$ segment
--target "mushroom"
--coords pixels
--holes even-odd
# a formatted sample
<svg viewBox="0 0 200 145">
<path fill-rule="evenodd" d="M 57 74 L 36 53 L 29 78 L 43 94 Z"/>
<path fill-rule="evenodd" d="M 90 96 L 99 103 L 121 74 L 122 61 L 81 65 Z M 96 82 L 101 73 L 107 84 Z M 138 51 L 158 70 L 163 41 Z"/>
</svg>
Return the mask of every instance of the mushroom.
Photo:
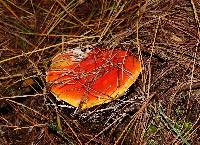
<svg viewBox="0 0 200 145">
<path fill-rule="evenodd" d="M 128 89 L 135 81 L 138 77 L 141 71 L 141 64 L 139 60 L 130 52 L 125 50 L 119 49 L 115 50 L 111 49 L 103 49 L 95 48 L 89 52 L 87 56 L 79 62 L 76 62 L 70 58 L 68 54 L 59 54 L 52 60 L 52 64 L 47 74 L 46 80 L 49 85 L 51 92 L 57 97 L 61 100 L 65 101 L 73 106 L 83 109 L 89 108 L 98 105 L 109 102 L 115 99 L 124 94 Z"/>
</svg>

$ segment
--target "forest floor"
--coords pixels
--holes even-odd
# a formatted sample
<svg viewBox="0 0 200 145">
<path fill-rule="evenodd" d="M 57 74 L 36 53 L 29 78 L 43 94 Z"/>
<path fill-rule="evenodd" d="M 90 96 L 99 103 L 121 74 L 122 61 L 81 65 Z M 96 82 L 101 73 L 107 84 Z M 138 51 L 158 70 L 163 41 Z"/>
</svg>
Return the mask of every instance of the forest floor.
<svg viewBox="0 0 200 145">
<path fill-rule="evenodd" d="M 196 145 L 200 144 L 200 30 L 200 2 L 197 0 L 128 0 L 45 0 L 41 1 L 23 0 L 14 1 L 6 0 L 0 0 L 0 144 L 5 145 L 11 144 L 22 145 L 34 144 L 38 145 L 53 144 L 75 144 L 107 145 L 120 144 L 127 145 L 132 144 L 136 145 L 187 144 Z M 57 54 L 75 48 L 79 48 L 84 51 L 86 48 L 92 49 L 96 47 L 100 48 L 129 49 L 142 61 L 142 72 L 137 80 L 124 95 L 113 101 L 105 104 L 83 110 L 77 109 L 62 101 L 58 101 L 51 93 L 46 84 L 46 74 L 52 59 Z"/>
</svg>

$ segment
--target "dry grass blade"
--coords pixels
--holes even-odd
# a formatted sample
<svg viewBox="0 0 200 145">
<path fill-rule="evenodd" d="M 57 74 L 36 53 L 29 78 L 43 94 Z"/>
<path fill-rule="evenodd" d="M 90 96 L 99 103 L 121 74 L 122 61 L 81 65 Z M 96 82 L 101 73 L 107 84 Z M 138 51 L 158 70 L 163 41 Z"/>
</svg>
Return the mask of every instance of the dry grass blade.
<svg viewBox="0 0 200 145">
<path fill-rule="evenodd" d="M 148 105 L 150 101 L 155 94 L 154 92 L 153 94 L 148 97 L 150 98 L 147 98 L 147 99 L 142 105 L 138 111 L 132 116 L 130 121 L 123 131 L 118 138 L 115 143 L 115 145 L 117 145 L 120 141 L 123 137 L 125 139 L 128 134 L 128 130 L 129 130 L 133 127 L 134 123 L 134 122 L 137 118 L 138 117 L 141 115 L 144 110 Z"/>
<path fill-rule="evenodd" d="M 51 46 L 40 49 L 39 49 L 29 52 L 23 54 L 13 57 L 3 60 L 0 61 L 0 64 L 5 62 L 10 61 L 14 59 L 16 59 L 24 56 L 33 55 L 31 54 L 36 53 L 52 48 L 57 47 L 63 45 L 63 42 L 62 43 L 54 44 L 56 45 L 51 45 Z M 85 39 L 89 39 L 94 38 L 99 36 L 93 36 L 91 37 L 85 37 L 78 39 L 74 39 L 70 41 L 66 42 L 64 42 L 64 44 L 70 44 L 71 43 L 80 41 Z"/>
<path fill-rule="evenodd" d="M 86 26 L 86 25 L 72 14 L 70 13 L 68 8 L 67 7 L 69 6 L 64 6 L 59 0 L 56 0 L 57 4 L 58 2 L 60 6 L 64 9 L 66 13 L 72 17 L 77 21 L 84 26 Z M 71 7 L 69 7 L 69 8 L 70 8 Z"/>
<path fill-rule="evenodd" d="M 5 6 L 8 11 L 10 11 L 11 14 L 16 17 L 16 19 L 20 22 L 25 25 L 22 21 L 18 16 L 11 8 L 4 0 L 0 0 L 0 3 L 4 4 L 2 5 Z"/>
<path fill-rule="evenodd" d="M 101 41 L 103 37 L 108 31 L 112 25 L 112 24 L 114 21 L 123 10 L 125 5 L 126 5 L 126 3 L 122 5 L 117 13 L 113 16 L 111 16 L 107 24 L 102 32 L 100 37 L 98 41 L 98 42 L 102 42 Z M 116 9 L 113 9 L 111 13 L 114 13 L 112 12 Z"/>
<path fill-rule="evenodd" d="M 54 0 L 50 1 L 46 0 L 41 1 L 27 0 L 22 1 L 0 0 L 0 129 L 0 144 L 35 144 L 39 145 L 50 144 L 94 144 L 98 145 L 129 144 L 199 144 L 200 98 L 200 55 L 199 51 L 200 39 L 200 4 L 198 0 L 180 0 L 176 1 L 170 0 L 125 0 Z M 82 110 L 56 98 L 51 91 L 51 85 L 46 82 L 48 72 L 53 58 L 61 53 L 68 53 L 75 58 L 77 63 L 95 49 L 104 50 L 111 49 L 111 54 L 116 50 L 130 51 L 135 57 L 140 59 L 142 66 L 142 72 L 135 83 L 121 96 L 109 102 Z M 126 77 L 130 79 L 130 70 L 126 69 L 124 56 L 122 62 L 117 60 L 112 62 L 112 54 L 107 58 L 99 58 L 100 62 L 104 61 L 101 67 L 95 68 L 93 72 L 77 73 L 83 67 L 78 67 L 73 71 L 75 82 L 86 90 L 81 103 L 87 100 L 87 94 L 94 92 L 106 95 L 110 87 L 108 84 L 105 92 L 93 88 L 93 83 L 99 79 L 101 72 L 109 73 L 113 76 L 111 66 L 116 68 L 117 72 L 116 79 L 113 84 L 118 87 L 114 90 L 119 90 L 122 79 Z M 83 76 L 90 76 L 94 77 L 85 83 L 80 81 Z M 66 80 L 54 83 L 61 86 L 70 79 Z M 97 64 L 97 55 L 91 61 Z M 66 71 L 63 75 L 68 75 L 73 73 Z M 62 91 L 68 93 L 70 89 L 66 89 Z M 111 81 L 111 76 L 106 79 Z M 120 77 L 118 70 L 122 72 Z"/>
<path fill-rule="evenodd" d="M 168 126 L 169 125 L 172 130 L 177 134 L 177 138 L 179 138 L 180 137 L 184 144 L 189 145 L 190 145 L 187 140 L 184 136 L 183 134 L 182 136 L 182 133 L 174 127 L 174 125 L 170 123 L 171 121 L 163 112 L 161 108 L 161 106 L 159 106 L 159 111 L 160 115 L 164 118 L 165 122 L 165 124 L 166 122 Z"/>
<path fill-rule="evenodd" d="M 18 105 L 26 108 L 30 110 L 31 111 L 32 111 L 37 114 L 44 118 L 44 119 L 48 119 L 48 118 L 37 111 L 32 109 L 32 108 L 27 107 L 27 106 L 22 104 L 15 101 L 10 100 L 10 98 L 8 99 L 6 99 L 6 101 L 11 102 Z"/>
<path fill-rule="evenodd" d="M 124 118 L 126 115 L 127 114 L 122 114 L 122 116 L 117 119 L 113 122 L 111 122 L 113 123 L 103 129 L 102 131 L 97 134 L 86 143 L 87 144 L 88 144 L 99 136 L 103 133 L 110 128 L 117 122 Z"/>
<path fill-rule="evenodd" d="M 191 0 L 191 2 L 195 18 L 195 19 L 197 26 L 198 39 L 197 40 L 195 52 L 194 51 L 193 58 L 194 56 L 193 62 L 192 71 L 190 83 L 190 88 L 189 99 L 191 97 L 191 93 L 192 87 L 193 82 L 194 72 L 196 61 L 197 56 L 198 48 L 200 44 L 200 23 L 197 12 L 196 7 L 193 0 Z M 188 102 L 188 106 L 186 107 L 189 107 L 189 100 Z"/>
<path fill-rule="evenodd" d="M 6 99 L 10 99 L 21 98 L 31 97 L 35 96 L 33 97 L 38 96 L 42 96 L 46 94 L 36 94 L 34 95 L 27 95 L 19 96 L 5 97 L 0 98 L 0 100 Z"/>
<path fill-rule="evenodd" d="M 8 0 L 6 1 L 19 9 L 24 12 L 29 14 L 30 15 L 34 15 L 34 14 L 28 11 L 27 11 L 24 9 L 14 4 L 12 1 Z M 3 1 L 4 0 L 2 0 L 2 1 Z M 14 13 L 14 12 L 13 11 L 13 13 Z"/>
<path fill-rule="evenodd" d="M 148 79 L 148 87 L 147 90 L 148 88 L 147 93 L 147 97 L 149 97 L 150 90 L 151 84 L 151 61 L 154 51 L 155 44 L 158 30 L 160 23 L 160 16 L 158 19 L 158 23 L 157 23 L 154 36 L 151 49 L 151 53 L 148 63 L 148 76 L 149 74 Z"/>
</svg>

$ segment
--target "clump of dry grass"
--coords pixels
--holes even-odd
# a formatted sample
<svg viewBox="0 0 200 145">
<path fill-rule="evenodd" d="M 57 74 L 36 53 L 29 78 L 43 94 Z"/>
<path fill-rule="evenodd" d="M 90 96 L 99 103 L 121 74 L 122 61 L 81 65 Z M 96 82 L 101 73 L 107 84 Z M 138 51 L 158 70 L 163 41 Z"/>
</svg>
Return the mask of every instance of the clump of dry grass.
<svg viewBox="0 0 200 145">
<path fill-rule="evenodd" d="M 14 1 L 0 0 L 0 97 L 0 144 L 47 144 L 197 144 L 200 142 L 198 134 L 199 130 L 200 72 L 200 56 L 199 52 L 200 30 L 199 22 L 200 10 L 200 4 L 196 1 L 183 1 L 185 0 L 173 1 L 167 0 L 137 1 L 133 0 L 129 1 L 121 0 L 115 1 L 93 0 L 65 1 L 58 0 L 52 1 Z M 97 47 L 116 48 L 122 47 L 130 49 L 138 55 L 143 63 L 143 71 L 138 80 L 129 90 L 126 94 L 113 102 L 82 111 L 72 107 L 65 103 L 57 101 L 52 95 L 46 87 L 45 78 L 45 73 L 53 56 L 58 53 L 76 47 L 81 49 Z"/>
</svg>

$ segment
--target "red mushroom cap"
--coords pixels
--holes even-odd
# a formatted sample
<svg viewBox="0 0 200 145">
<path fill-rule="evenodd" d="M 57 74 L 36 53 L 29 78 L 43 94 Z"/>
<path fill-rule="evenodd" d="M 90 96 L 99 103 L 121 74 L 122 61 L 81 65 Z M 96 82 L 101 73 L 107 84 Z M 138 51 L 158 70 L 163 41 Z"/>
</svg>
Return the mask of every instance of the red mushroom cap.
<svg viewBox="0 0 200 145">
<path fill-rule="evenodd" d="M 135 81 L 139 75 L 141 71 L 141 64 L 139 60 L 133 55 L 129 52 L 125 50 L 117 49 L 119 50 L 113 50 L 107 49 L 103 50 L 96 48 L 91 51 L 86 58 L 79 62 L 73 63 L 73 60 L 66 54 L 57 55 L 52 61 L 52 65 L 47 73 L 46 81 L 50 84 L 50 89 L 52 93 L 60 99 L 67 102 L 75 107 L 79 107 L 83 109 L 88 108 L 105 103 L 109 102 L 118 97 L 124 94 L 128 89 Z"/>
</svg>

